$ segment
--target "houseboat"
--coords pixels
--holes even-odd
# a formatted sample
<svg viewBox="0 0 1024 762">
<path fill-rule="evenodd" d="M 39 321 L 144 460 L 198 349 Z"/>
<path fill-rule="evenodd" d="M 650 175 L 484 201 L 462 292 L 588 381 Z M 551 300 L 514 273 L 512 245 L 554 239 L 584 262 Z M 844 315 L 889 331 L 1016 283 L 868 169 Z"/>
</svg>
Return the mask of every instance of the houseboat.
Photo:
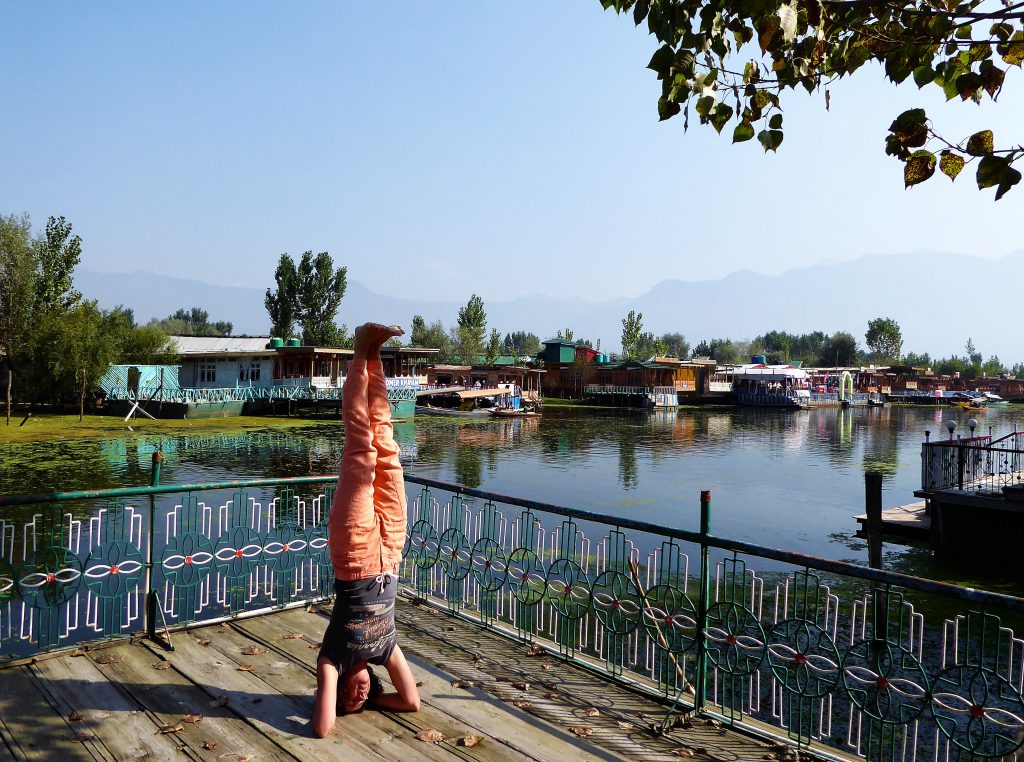
<svg viewBox="0 0 1024 762">
<path fill-rule="evenodd" d="M 811 406 L 810 397 L 810 376 L 806 370 L 788 365 L 774 365 L 757 364 L 740 366 L 733 369 L 733 396 L 737 404 L 746 406 L 777 407 L 796 409 L 805 409 Z"/>
</svg>

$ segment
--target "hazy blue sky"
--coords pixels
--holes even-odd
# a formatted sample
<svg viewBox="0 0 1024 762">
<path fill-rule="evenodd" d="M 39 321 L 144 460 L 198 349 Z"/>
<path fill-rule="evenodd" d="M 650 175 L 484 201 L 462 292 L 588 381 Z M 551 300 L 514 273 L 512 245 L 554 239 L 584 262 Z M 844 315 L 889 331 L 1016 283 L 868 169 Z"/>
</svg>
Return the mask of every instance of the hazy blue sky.
<svg viewBox="0 0 1024 762">
<path fill-rule="evenodd" d="M 1019 69 L 1009 73 L 1004 101 L 996 105 L 943 104 L 940 92 L 885 84 L 876 67 L 832 88 L 831 111 L 825 112 L 823 94 L 788 96 L 785 141 L 778 155 L 764 155 L 756 141 L 736 147 L 709 128 L 656 121 L 657 80 L 645 66 L 655 46 L 652 38 L 591 0 L 414 3 L 398 3 L 22 3 L 5 5 L 0 30 L 0 68 L 4 73 L 0 214 L 27 212 L 40 227 L 50 214 L 65 214 L 85 240 L 83 266 L 99 271 L 149 270 L 233 285 L 268 286 L 280 253 L 328 250 L 363 285 L 398 296 L 503 299 L 536 292 L 605 297 L 640 294 L 661 279 L 708 280 L 744 268 L 770 274 L 828 259 L 850 259 L 862 254 L 938 250 L 997 257 L 1019 247 L 1024 187 L 995 204 L 966 171 L 953 187 L 943 177 L 906 192 L 902 187 L 900 164 L 882 151 L 887 125 L 904 108 L 923 104 L 953 137 L 991 126 L 1005 143 L 1024 141 Z"/>
</svg>

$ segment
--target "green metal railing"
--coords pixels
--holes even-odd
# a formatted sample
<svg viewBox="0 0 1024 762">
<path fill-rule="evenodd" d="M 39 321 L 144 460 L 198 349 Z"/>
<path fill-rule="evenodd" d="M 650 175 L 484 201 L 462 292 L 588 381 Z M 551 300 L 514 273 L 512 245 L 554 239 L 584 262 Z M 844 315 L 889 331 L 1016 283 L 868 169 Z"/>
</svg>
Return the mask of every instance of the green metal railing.
<svg viewBox="0 0 1024 762">
<path fill-rule="evenodd" d="M 1024 732 L 1024 640 L 1013 634 L 1024 600 L 716 536 L 711 533 L 711 494 L 701 493 L 699 531 L 683 530 L 408 476 L 415 491 L 401 576 L 405 591 L 472 621 L 549 650 L 733 725 L 782 738 L 822 754 L 880 759 L 1014 759 Z M 0 661 L 87 640 L 186 625 L 306 603 L 326 597 L 333 574 L 327 550 L 326 521 L 336 479 L 330 476 L 162 485 L 157 452 L 150 487 L 0 497 L 0 510 L 35 505 L 41 510 L 22 524 L 0 519 Z"/>
</svg>

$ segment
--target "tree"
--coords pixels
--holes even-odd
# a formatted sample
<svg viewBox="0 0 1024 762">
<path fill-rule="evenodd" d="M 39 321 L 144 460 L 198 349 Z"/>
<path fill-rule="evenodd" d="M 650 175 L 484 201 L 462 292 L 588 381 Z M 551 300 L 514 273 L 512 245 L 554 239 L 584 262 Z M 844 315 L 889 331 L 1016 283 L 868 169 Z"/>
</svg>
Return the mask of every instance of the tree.
<svg viewBox="0 0 1024 762">
<path fill-rule="evenodd" d="M 177 360 L 176 344 L 162 329 L 155 325 L 138 326 L 135 322 L 133 310 L 119 305 L 112 310 L 103 312 L 104 330 L 113 336 L 118 347 L 118 360 L 122 363 L 127 362 L 144 365 L 174 364 Z"/>
<path fill-rule="evenodd" d="M 459 309 L 457 324 L 452 337 L 457 353 L 462 362 L 468 364 L 475 362 L 478 356 L 483 353 L 486 333 L 486 316 L 483 300 L 474 293 L 465 306 Z"/>
<path fill-rule="evenodd" d="M 745 361 L 744 354 L 744 348 L 729 339 L 702 340 L 693 350 L 692 354 L 693 358 L 708 358 L 713 359 L 722 364 L 736 364 Z"/>
<path fill-rule="evenodd" d="M 197 306 L 189 308 L 180 308 L 167 317 L 161 320 L 151 320 L 147 326 L 157 328 L 169 335 L 202 336 L 229 336 L 233 330 L 233 324 L 229 321 L 210 322 L 208 311 Z"/>
<path fill-rule="evenodd" d="M 48 366 L 55 383 L 73 389 L 78 401 L 80 422 L 84 416 L 85 399 L 88 390 L 94 387 L 108 367 L 117 360 L 120 348 L 115 332 L 107 330 L 109 323 L 94 301 L 84 301 L 66 312 L 47 314 L 40 326 L 40 346 L 48 348 Z"/>
<path fill-rule="evenodd" d="M 416 315 L 413 319 L 410 337 L 412 346 L 424 348 L 434 348 L 439 350 L 438 357 L 439 362 L 447 362 L 453 359 L 454 353 L 450 336 L 440 319 L 428 325 L 421 316 Z"/>
<path fill-rule="evenodd" d="M 535 355 L 540 351 L 541 344 L 538 336 L 530 332 L 519 331 L 506 334 L 503 343 L 503 349 L 504 353 L 516 356 Z"/>
<path fill-rule="evenodd" d="M 57 218 L 50 216 L 44 233 L 37 243 L 38 273 L 36 281 L 36 309 L 41 312 L 51 312 L 68 310 L 80 300 L 81 294 L 73 289 L 73 272 L 81 260 L 81 238 L 76 235 L 72 236 L 72 227 L 63 216 Z"/>
<path fill-rule="evenodd" d="M 486 347 L 485 354 L 485 361 L 487 365 L 493 365 L 501 354 L 502 345 L 501 340 L 501 336 L 497 329 L 492 329 L 490 333 L 489 340 Z"/>
<path fill-rule="evenodd" d="M 884 360 L 895 361 L 900 360 L 903 341 L 900 328 L 897 322 L 889 317 L 872 319 L 868 323 L 868 328 L 865 336 L 867 347 L 876 357 Z"/>
<path fill-rule="evenodd" d="M 271 335 L 287 340 L 292 337 L 298 317 L 299 305 L 299 283 L 297 270 L 291 257 L 286 253 L 281 255 L 275 274 L 276 290 L 267 289 L 265 297 L 265 305 L 271 321 Z"/>
<path fill-rule="evenodd" d="M 17 217 L 12 215 L 7 217 L 0 216 L 0 348 L 6 359 L 6 423 L 10 425 L 15 366 L 32 329 L 36 295 L 36 258 L 31 239 L 31 225 L 27 216 Z"/>
<path fill-rule="evenodd" d="M 823 342 L 817 364 L 823 367 L 830 367 L 835 366 L 840 367 L 857 365 L 859 358 L 859 350 L 855 337 L 847 332 L 836 332 L 830 336 Z"/>
<path fill-rule="evenodd" d="M 897 85 L 912 76 L 919 89 L 931 83 L 942 89 L 947 99 L 980 102 L 986 95 L 994 101 L 1002 89 L 1007 68 L 1024 62 L 1024 31 L 1018 4 L 1004 2 L 1001 6 L 981 8 L 981 0 L 953 0 L 944 4 L 894 0 L 826 0 L 822 2 L 742 3 L 735 0 L 599 0 L 603 6 L 622 14 L 630 10 L 637 25 L 646 21 L 650 32 L 661 44 L 648 64 L 663 84 L 657 110 L 662 121 L 683 113 L 684 129 L 688 126 L 691 106 L 702 124 L 709 124 L 720 134 L 731 122 L 733 143 L 757 139 L 765 151 L 777 151 L 783 140 L 782 97 L 786 90 L 804 89 L 810 94 L 825 88 L 824 104 L 828 109 L 830 83 L 857 70 L 871 60 L 883 64 L 887 78 Z M 981 130 L 962 140 L 944 138 L 929 121 L 924 109 L 909 109 L 893 119 L 886 141 L 886 152 L 904 162 L 904 183 L 909 187 L 931 178 L 937 166 L 953 180 L 968 162 L 975 162 L 978 188 L 996 187 L 996 200 L 1022 179 L 1012 164 L 1024 154 L 1022 145 L 996 150 L 992 131 Z"/>
<path fill-rule="evenodd" d="M 644 360 L 657 356 L 665 355 L 667 351 L 667 346 L 662 340 L 654 336 L 653 332 L 645 332 L 640 335 L 637 343 L 635 359 Z"/>
<path fill-rule="evenodd" d="M 623 360 L 632 360 L 637 358 L 640 348 L 640 339 L 643 331 L 642 314 L 631 310 L 626 317 L 622 321 L 622 333 L 621 338 L 622 354 Z"/>
<path fill-rule="evenodd" d="M 670 332 L 662 335 L 661 340 L 665 347 L 665 354 L 676 358 L 685 359 L 689 356 L 690 346 L 685 337 L 682 333 L 674 332 Z"/>
<path fill-rule="evenodd" d="M 303 343 L 308 346 L 325 345 L 336 334 L 335 317 L 347 287 L 347 267 L 335 269 L 332 257 L 326 252 L 321 252 L 314 258 L 311 251 L 305 251 L 297 269 L 299 304 L 298 317 L 303 327 Z"/>
</svg>

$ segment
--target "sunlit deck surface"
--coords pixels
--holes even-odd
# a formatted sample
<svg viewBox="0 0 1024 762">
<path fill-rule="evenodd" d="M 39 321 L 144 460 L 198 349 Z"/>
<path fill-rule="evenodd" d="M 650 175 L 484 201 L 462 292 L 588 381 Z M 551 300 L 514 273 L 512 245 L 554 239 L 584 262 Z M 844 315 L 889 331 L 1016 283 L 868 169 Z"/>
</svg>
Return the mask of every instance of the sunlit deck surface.
<svg viewBox="0 0 1024 762">
<path fill-rule="evenodd" d="M 400 642 L 421 684 L 422 711 L 412 714 L 370 711 L 339 718 L 333 734 L 323 741 L 312 736 L 310 723 L 318 643 L 327 625 L 328 610 L 297 609 L 173 634 L 173 653 L 143 639 L 60 654 L 0 670 L 0 757 L 15 759 L 252 759 L 528 760 L 677 759 L 759 760 L 776 758 L 776 748 L 699 718 L 660 737 L 649 728 L 665 716 L 666 708 L 648 697 L 549 655 L 531 655 L 528 647 L 421 605 L 400 598 L 397 614 Z M 417 734 L 430 728 L 441 732 L 445 739 L 436 743 L 417 740 Z M 466 736 L 480 737 L 475 745 L 465 744 Z"/>
</svg>

